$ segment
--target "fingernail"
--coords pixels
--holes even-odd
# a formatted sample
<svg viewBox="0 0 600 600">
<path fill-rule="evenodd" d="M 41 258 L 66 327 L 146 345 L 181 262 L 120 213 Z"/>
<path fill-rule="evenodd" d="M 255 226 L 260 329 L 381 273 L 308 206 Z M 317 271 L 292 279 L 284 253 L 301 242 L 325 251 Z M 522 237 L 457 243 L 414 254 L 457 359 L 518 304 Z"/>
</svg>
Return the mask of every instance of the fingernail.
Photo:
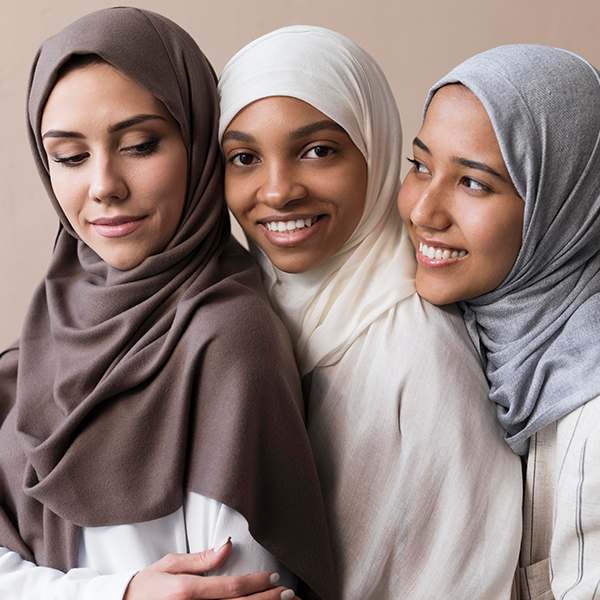
<svg viewBox="0 0 600 600">
<path fill-rule="evenodd" d="M 280 579 L 280 575 L 277 573 L 275 572 L 270 575 L 270 584 L 273 585 Z"/>
<path fill-rule="evenodd" d="M 295 593 L 293 590 L 287 589 L 282 592 L 280 596 L 281 600 L 291 600 L 295 597 Z"/>
<path fill-rule="evenodd" d="M 217 553 L 221 550 L 222 550 L 225 545 L 231 540 L 231 537 L 228 537 L 226 538 L 214 546 L 214 552 Z"/>
</svg>

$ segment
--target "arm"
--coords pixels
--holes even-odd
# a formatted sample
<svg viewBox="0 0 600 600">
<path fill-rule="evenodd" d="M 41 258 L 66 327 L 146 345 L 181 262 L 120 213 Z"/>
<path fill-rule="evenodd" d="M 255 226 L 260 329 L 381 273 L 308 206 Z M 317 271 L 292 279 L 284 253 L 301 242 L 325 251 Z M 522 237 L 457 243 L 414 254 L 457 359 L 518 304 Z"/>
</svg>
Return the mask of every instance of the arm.
<svg viewBox="0 0 600 600">
<path fill-rule="evenodd" d="M 268 572 L 245 576 L 213 577 L 208 578 L 200 576 L 205 572 L 222 565 L 232 548 L 229 541 L 219 549 L 188 555 L 169 555 L 136 574 L 131 572 L 108 575 L 100 575 L 92 570 L 84 568 L 73 569 L 66 574 L 54 569 L 37 566 L 5 548 L 0 548 L 0 597 L 7 600 L 119 600 L 155 600 L 203 598 L 207 599 L 234 598 L 247 595 L 254 600 L 290 600 L 294 593 L 281 587 L 270 589 L 277 580 L 277 575 Z"/>
<path fill-rule="evenodd" d="M 73 569 L 66 574 L 52 568 L 40 567 L 23 559 L 16 553 L 4 548 L 0 548 L 0 597 L 7 600 L 43 600 L 47 598 L 66 600 L 78 600 L 121 599 L 134 572 L 102 576 L 90 569 Z"/>
</svg>

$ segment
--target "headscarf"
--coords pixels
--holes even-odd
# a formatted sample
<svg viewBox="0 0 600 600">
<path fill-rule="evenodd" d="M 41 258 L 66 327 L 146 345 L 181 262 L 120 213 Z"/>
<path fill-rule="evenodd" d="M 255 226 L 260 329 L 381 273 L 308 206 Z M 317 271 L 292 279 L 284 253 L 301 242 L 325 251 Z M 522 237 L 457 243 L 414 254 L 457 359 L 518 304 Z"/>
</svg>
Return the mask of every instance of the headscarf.
<svg viewBox="0 0 600 600">
<path fill-rule="evenodd" d="M 600 79 L 596 69 L 579 56 L 564 50 L 535 45 L 511 45 L 493 49 L 468 59 L 443 78 L 431 89 L 425 106 L 426 110 L 435 92 L 444 85 L 459 82 L 468 87 L 482 103 L 491 121 L 512 182 L 525 203 L 522 248 L 510 273 L 497 289 L 462 304 L 469 333 L 484 359 L 491 388 L 490 397 L 498 406 L 498 416 L 506 431 L 506 438 L 511 447 L 521 455 L 527 452 L 529 439 L 535 432 L 600 394 L 600 350 L 599 337 L 600 289 Z"/>
<path fill-rule="evenodd" d="M 216 499 L 243 514 L 255 539 L 324 598 L 332 597 L 331 563 L 318 481 L 303 422 L 304 414 L 295 362 L 284 327 L 274 316 L 260 287 L 260 274 L 247 253 L 231 240 L 222 187 L 222 162 L 217 138 L 218 100 L 214 71 L 191 37 L 173 22 L 152 12 L 131 8 L 101 9 L 79 20 L 42 44 L 33 64 L 28 95 L 29 135 L 38 170 L 62 224 L 48 272 L 35 294 L 27 315 L 19 344 L 2 356 L 0 379 L 0 412 L 7 415 L 0 430 L 0 543 L 38 564 L 66 570 L 77 565 L 79 528 L 144 522 L 172 514 L 182 506 L 186 489 Z M 75 54 L 95 54 L 122 71 L 164 103 L 179 125 L 188 155 L 188 185 L 181 223 L 168 247 L 131 270 L 121 271 L 110 266 L 76 236 L 52 190 L 40 129 L 43 109 L 61 66 Z"/>
<path fill-rule="evenodd" d="M 401 125 L 394 98 L 381 69 L 368 53 L 341 34 L 318 27 L 294 26 L 274 31 L 252 42 L 235 55 L 224 68 L 219 84 L 221 103 L 220 139 L 231 121 L 242 108 L 259 99 L 274 96 L 285 96 L 303 100 L 343 127 L 367 161 L 368 179 L 365 208 L 358 226 L 342 248 L 316 268 L 302 274 L 287 274 L 274 267 L 261 250 L 250 242 L 251 250 L 259 263 L 269 298 L 291 333 L 302 376 L 318 367 L 335 364 L 348 348 L 372 322 L 414 291 L 415 265 L 411 245 L 395 207 L 400 181 Z"/>
</svg>

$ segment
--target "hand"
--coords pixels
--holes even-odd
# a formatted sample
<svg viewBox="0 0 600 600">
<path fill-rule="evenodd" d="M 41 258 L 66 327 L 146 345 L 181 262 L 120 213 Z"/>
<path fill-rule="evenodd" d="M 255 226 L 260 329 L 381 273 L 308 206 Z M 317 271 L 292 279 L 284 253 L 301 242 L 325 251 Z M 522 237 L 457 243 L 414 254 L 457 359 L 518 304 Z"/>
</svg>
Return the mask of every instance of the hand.
<svg viewBox="0 0 600 600">
<path fill-rule="evenodd" d="M 295 597 L 292 591 L 282 587 L 272 588 L 280 576 L 276 573 L 265 572 L 251 575 L 203 577 L 202 574 L 223 564 L 232 548 L 232 543 L 228 540 L 220 548 L 192 554 L 170 554 L 136 574 L 131 580 L 126 590 L 123 600 L 213 600 L 250 598 L 254 600 L 290 600 Z"/>
</svg>

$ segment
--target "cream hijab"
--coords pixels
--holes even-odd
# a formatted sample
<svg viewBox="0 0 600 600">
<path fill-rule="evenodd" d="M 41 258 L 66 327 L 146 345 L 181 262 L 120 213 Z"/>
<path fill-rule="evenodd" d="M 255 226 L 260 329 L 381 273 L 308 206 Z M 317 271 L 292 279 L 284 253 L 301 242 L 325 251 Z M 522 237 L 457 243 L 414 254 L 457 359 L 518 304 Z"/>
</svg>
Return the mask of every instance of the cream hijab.
<svg viewBox="0 0 600 600">
<path fill-rule="evenodd" d="M 220 140 L 231 121 L 242 108 L 259 99 L 274 96 L 294 97 L 307 102 L 343 127 L 366 159 L 368 171 L 368 185 L 364 212 L 356 229 L 340 250 L 317 267 L 302 274 L 288 274 L 277 269 L 257 246 L 250 242 L 252 252 L 259 263 L 269 298 L 291 333 L 301 374 L 336 363 L 348 348 L 371 323 L 397 303 L 414 292 L 414 252 L 394 205 L 400 185 L 401 125 L 393 95 L 380 68 L 370 55 L 343 35 L 323 28 L 306 26 L 293 26 L 274 31 L 252 42 L 235 55 L 225 67 L 219 85 L 221 100 Z"/>
</svg>

